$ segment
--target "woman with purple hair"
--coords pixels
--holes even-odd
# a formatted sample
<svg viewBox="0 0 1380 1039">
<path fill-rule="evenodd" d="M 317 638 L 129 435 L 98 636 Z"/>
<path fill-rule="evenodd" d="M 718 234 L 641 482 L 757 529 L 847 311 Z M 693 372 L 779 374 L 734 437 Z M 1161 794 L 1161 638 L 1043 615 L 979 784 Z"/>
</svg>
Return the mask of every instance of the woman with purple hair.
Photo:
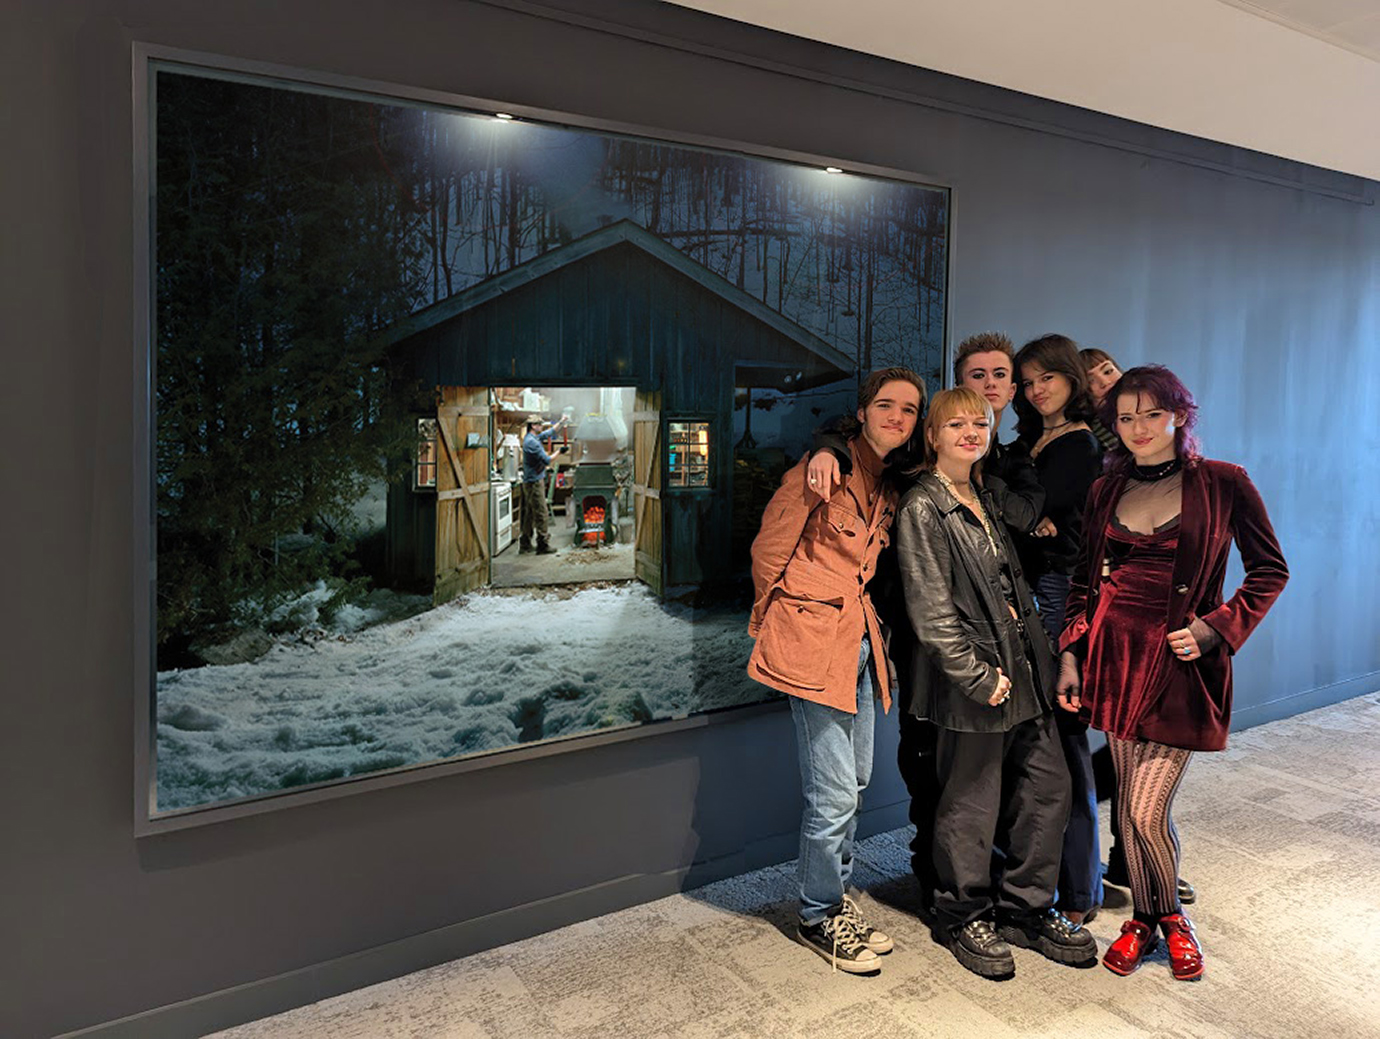
<svg viewBox="0 0 1380 1039">
<path fill-rule="evenodd" d="M 1106 733 L 1120 792 L 1118 809 L 1135 911 L 1103 958 L 1104 966 L 1122 976 L 1136 970 L 1164 933 L 1174 978 L 1190 981 L 1203 975 L 1203 955 L 1177 893 L 1179 841 L 1171 816 L 1173 798 L 1193 752 L 1224 749 L 1231 711 L 1231 659 L 1283 589 L 1289 573 L 1261 499 L 1242 467 L 1200 457 L 1192 430 L 1197 409 L 1190 393 L 1169 369 L 1152 364 L 1127 371 L 1102 402 L 1101 417 L 1120 439 L 1088 498 L 1081 549 L 1068 598 L 1058 689 L 1060 705 Z M 1236 541 L 1246 575 L 1236 594 L 1223 603 L 1222 590 L 1231 542 Z"/>
</svg>

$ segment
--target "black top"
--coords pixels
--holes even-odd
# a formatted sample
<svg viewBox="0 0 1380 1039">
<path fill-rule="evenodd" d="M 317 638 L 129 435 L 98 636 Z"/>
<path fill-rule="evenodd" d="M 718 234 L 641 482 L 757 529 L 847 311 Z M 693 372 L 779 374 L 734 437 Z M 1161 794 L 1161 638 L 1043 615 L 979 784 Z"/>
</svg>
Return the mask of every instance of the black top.
<svg viewBox="0 0 1380 1039">
<path fill-rule="evenodd" d="M 1018 559 L 1014 558 L 1014 548 L 1009 535 L 997 538 L 995 545 L 989 540 L 997 561 L 1000 588 L 1010 610 L 1016 638 L 1024 652 L 1015 658 L 1016 671 L 1008 676 L 1012 682 L 1010 696 L 1019 701 L 1014 708 L 1019 716 L 1028 716 L 1039 712 L 1045 706 L 1037 692 L 1038 668 L 1032 665 L 1038 651 L 1050 652 L 1047 638 L 1041 650 L 1037 650 L 1021 617 L 1022 602 L 1017 585 L 1022 579 Z M 987 481 L 988 493 L 982 496 L 988 509 L 1005 490 L 1000 478 Z M 965 508 L 958 511 L 970 523 L 980 526 L 980 521 Z M 1028 586 L 1024 591 L 1027 598 L 1030 594 Z"/>
<path fill-rule="evenodd" d="M 1057 532 L 1053 537 L 1020 536 L 1016 544 L 1028 578 L 1032 584 L 1045 573 L 1072 574 L 1082 541 L 1082 515 L 1091 485 L 1102 473 L 1102 446 L 1094 434 L 1086 430 L 1077 430 L 1058 437 L 1047 444 L 1034 461 L 1035 470 L 1045 491 L 1044 514 L 1054 525 Z"/>
</svg>

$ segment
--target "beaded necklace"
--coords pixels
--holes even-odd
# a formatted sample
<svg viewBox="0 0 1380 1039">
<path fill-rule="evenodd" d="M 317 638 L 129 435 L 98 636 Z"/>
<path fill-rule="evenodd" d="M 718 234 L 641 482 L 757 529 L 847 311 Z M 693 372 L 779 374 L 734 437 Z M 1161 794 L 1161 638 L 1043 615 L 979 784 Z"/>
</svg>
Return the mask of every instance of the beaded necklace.
<svg viewBox="0 0 1380 1039">
<path fill-rule="evenodd" d="M 1142 482 L 1155 482 L 1167 478 L 1180 471 L 1182 467 L 1182 459 L 1177 456 L 1165 462 L 1150 466 L 1143 466 L 1133 463 L 1131 467 L 1131 476 L 1135 479 Z"/>
</svg>

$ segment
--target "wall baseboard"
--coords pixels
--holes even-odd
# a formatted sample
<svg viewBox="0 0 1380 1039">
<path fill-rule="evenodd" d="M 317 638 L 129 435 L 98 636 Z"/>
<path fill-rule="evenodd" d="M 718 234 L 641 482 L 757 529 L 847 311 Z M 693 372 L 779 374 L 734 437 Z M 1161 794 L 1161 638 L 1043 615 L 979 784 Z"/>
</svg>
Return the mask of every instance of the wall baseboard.
<svg viewBox="0 0 1380 1039">
<path fill-rule="evenodd" d="M 1238 731 L 1335 704 L 1365 694 L 1380 691 L 1380 671 L 1374 671 L 1349 679 L 1286 696 L 1233 713 L 1233 730 Z"/>
<path fill-rule="evenodd" d="M 792 831 L 757 839 L 733 854 L 659 873 L 631 875 L 418 934 L 366 950 L 67 1033 L 54 1039 L 186 1039 L 257 1020 L 601 915 L 682 892 L 795 858 L 798 838 Z M 907 824 L 905 801 L 865 809 L 859 821 L 860 838 Z"/>
<path fill-rule="evenodd" d="M 688 890 L 794 858 L 797 834 L 785 831 L 756 840 L 732 854 L 660 873 L 631 875 L 429 931 L 352 954 L 72 1032 L 56 1039 L 185 1039 L 266 1017 L 590 918 Z M 1234 728 L 1240 730 L 1326 706 L 1380 689 L 1380 671 L 1260 704 L 1236 713 Z M 905 826 L 908 820 L 905 800 L 865 809 L 859 822 L 860 838 Z"/>
</svg>

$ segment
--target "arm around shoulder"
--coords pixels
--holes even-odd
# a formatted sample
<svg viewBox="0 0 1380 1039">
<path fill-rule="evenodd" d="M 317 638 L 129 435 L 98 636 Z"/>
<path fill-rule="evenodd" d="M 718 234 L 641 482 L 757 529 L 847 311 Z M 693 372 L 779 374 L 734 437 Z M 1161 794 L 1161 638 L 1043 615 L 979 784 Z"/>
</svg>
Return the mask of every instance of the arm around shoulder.
<svg viewBox="0 0 1380 1039">
<path fill-rule="evenodd" d="M 857 423 L 845 417 L 833 419 L 813 432 L 811 456 L 822 451 L 829 451 L 837 460 L 840 474 L 847 477 L 852 471 L 851 449 L 849 445 L 850 433 L 855 432 Z"/>
</svg>

